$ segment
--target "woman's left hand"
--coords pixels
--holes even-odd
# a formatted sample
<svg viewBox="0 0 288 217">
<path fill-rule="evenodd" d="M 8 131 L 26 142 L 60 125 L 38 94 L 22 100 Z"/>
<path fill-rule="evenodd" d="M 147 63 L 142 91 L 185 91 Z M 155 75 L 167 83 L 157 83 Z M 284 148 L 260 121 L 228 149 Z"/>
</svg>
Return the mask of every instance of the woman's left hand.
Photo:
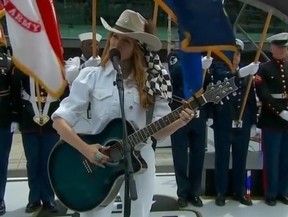
<svg viewBox="0 0 288 217">
<path fill-rule="evenodd" d="M 180 116 L 180 120 L 183 124 L 183 126 L 185 125 L 191 121 L 195 114 L 196 113 L 192 110 L 188 108 L 185 108 L 184 111 L 183 109 L 179 115 Z"/>
</svg>

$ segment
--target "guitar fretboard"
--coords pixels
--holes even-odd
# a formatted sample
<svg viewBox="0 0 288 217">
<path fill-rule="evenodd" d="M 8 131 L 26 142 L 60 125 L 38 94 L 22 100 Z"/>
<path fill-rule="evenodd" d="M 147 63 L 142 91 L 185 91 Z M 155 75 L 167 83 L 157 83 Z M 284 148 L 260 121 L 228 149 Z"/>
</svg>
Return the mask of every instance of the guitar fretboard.
<svg viewBox="0 0 288 217">
<path fill-rule="evenodd" d="M 144 141 L 152 135 L 169 125 L 178 119 L 179 119 L 179 116 L 180 112 L 184 109 L 183 105 L 172 112 L 158 120 L 148 125 L 144 128 L 129 135 L 128 138 L 128 143 L 133 147 L 143 141 Z M 194 110 L 203 105 L 207 103 L 206 102 L 203 97 L 199 97 L 199 99 L 198 97 L 196 102 L 196 100 L 189 103 L 188 104 L 190 108 L 190 109 Z"/>
</svg>

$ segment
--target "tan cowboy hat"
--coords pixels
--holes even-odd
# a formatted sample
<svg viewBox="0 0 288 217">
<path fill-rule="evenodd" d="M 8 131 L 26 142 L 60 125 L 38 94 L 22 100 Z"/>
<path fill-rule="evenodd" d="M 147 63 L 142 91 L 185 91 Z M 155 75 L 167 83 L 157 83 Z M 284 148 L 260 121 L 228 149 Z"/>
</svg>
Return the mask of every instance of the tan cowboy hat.
<svg viewBox="0 0 288 217">
<path fill-rule="evenodd" d="M 123 11 L 119 18 L 118 19 L 114 27 L 112 27 L 101 17 L 101 21 L 104 28 L 111 32 L 116 32 L 114 33 L 122 34 L 126 36 L 137 40 L 141 43 L 145 43 L 151 50 L 156 51 L 160 50 L 162 46 L 162 44 L 160 40 L 155 35 L 148 33 L 144 31 L 145 25 L 147 21 L 142 15 L 137 12 L 128 9 L 124 11 Z"/>
</svg>

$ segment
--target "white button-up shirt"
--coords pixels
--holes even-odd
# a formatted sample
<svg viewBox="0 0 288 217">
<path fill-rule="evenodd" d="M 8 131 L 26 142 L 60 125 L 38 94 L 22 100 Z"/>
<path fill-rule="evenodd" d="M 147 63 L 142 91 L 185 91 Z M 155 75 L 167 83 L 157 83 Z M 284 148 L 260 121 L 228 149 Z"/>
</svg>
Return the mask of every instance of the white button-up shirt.
<svg viewBox="0 0 288 217">
<path fill-rule="evenodd" d="M 89 102 L 91 103 L 91 114 L 92 116 L 90 134 L 97 134 L 101 132 L 109 122 L 115 118 L 121 118 L 121 114 L 118 90 L 115 84 L 117 71 L 116 73 L 111 62 L 109 61 L 104 68 L 100 66 L 98 67 L 88 67 L 82 70 L 79 75 L 74 81 L 70 90 L 70 95 L 62 101 L 59 108 L 53 113 L 52 118 L 60 117 L 66 120 L 73 128 L 79 120 L 79 118 L 87 109 Z M 128 78 L 124 80 L 124 107 L 126 120 L 132 123 L 137 128 L 141 129 L 145 127 L 146 123 L 146 109 L 141 107 L 138 89 L 134 81 Z M 171 112 L 167 99 L 161 99 L 160 97 L 156 97 L 154 108 L 152 122 L 162 117 Z"/>
</svg>

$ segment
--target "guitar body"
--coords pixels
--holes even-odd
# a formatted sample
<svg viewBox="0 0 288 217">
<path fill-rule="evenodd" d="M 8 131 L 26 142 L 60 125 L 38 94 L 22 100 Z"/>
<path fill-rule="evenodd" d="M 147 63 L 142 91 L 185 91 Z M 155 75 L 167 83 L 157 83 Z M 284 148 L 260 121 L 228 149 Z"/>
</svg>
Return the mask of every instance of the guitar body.
<svg viewBox="0 0 288 217">
<path fill-rule="evenodd" d="M 60 141 L 56 144 L 49 157 L 48 166 L 49 178 L 53 189 L 58 198 L 66 207 L 75 211 L 84 212 L 95 208 L 99 209 L 105 207 L 114 200 L 125 178 L 125 167 L 123 155 L 123 150 L 118 151 L 119 141 L 123 138 L 122 128 L 122 119 L 115 119 L 110 122 L 100 134 L 94 135 L 80 135 L 81 138 L 89 144 L 93 144 L 98 143 L 105 146 L 109 146 L 111 150 L 116 150 L 118 158 L 117 162 L 107 164 L 105 169 L 90 163 L 83 155 L 70 145 L 64 141 Z M 132 155 L 132 161 L 134 172 L 137 173 L 148 167 L 140 155 L 140 151 L 133 150 Z M 128 135 L 135 131 L 132 125 L 128 121 L 127 124 Z M 118 142 L 117 149 L 113 147 Z"/>
</svg>

